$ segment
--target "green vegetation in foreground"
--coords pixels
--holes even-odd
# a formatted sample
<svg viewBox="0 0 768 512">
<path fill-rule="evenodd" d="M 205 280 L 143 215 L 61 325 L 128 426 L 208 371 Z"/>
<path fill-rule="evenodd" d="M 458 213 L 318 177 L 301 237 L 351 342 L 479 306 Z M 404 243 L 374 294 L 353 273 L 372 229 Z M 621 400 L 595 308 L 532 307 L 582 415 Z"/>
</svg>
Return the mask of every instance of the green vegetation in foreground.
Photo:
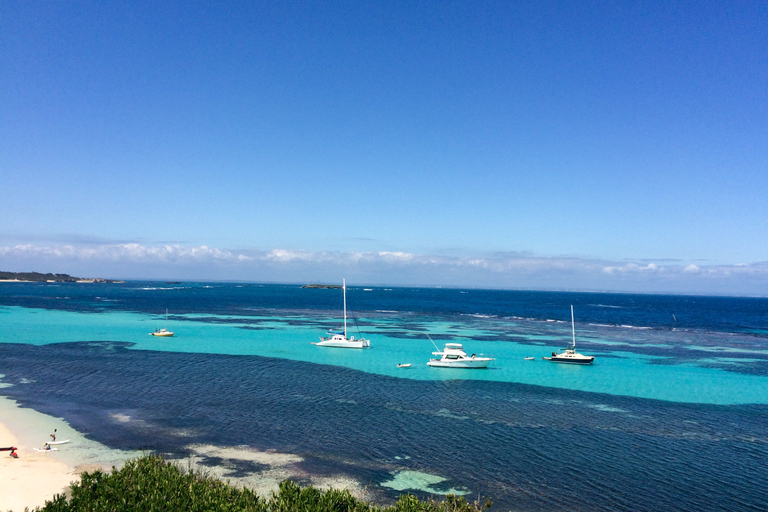
<svg viewBox="0 0 768 512">
<path fill-rule="evenodd" d="M 106 473 L 99 470 L 81 475 L 81 481 L 72 484 L 70 499 L 63 495 L 57 495 L 40 510 L 44 512 L 76 512 L 159 511 L 219 511 L 294 512 L 479 512 L 491 506 L 490 500 L 483 503 L 469 503 L 460 497 L 449 494 L 444 502 L 428 501 L 424 502 L 411 495 L 402 495 L 393 507 L 382 508 L 357 500 L 346 490 L 335 490 L 321 491 L 311 487 L 302 488 L 292 481 L 281 482 L 278 492 L 265 499 L 248 489 L 240 489 L 211 477 L 186 471 L 156 455 L 149 455 L 127 462 L 122 469 Z"/>
</svg>

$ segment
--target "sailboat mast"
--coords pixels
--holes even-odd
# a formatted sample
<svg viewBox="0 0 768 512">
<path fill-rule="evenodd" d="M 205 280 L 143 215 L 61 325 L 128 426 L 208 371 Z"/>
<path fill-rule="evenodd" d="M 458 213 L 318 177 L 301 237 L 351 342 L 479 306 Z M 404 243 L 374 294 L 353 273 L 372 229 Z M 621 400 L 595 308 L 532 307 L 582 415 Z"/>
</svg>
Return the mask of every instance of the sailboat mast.
<svg viewBox="0 0 768 512">
<path fill-rule="evenodd" d="M 344 323 L 344 336 L 346 339 L 347 335 L 347 325 L 346 304 L 346 291 L 345 278 L 343 278 L 343 301 Z"/>
<path fill-rule="evenodd" d="M 574 318 L 573 307 L 571 304 L 572 322 L 572 332 L 573 346 L 575 350 L 575 323 Z"/>
</svg>

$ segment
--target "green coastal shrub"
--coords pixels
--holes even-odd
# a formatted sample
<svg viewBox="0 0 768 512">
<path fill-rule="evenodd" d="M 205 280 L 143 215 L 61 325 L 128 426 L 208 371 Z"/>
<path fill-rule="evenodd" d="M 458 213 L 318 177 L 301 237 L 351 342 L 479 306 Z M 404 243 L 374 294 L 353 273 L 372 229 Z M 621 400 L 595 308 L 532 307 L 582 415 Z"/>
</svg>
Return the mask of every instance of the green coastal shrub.
<svg viewBox="0 0 768 512">
<path fill-rule="evenodd" d="M 225 484 L 219 480 L 184 471 L 154 454 L 127 462 L 122 469 L 106 473 L 99 470 L 81 475 L 81 481 L 73 484 L 71 488 L 71 496 L 68 500 L 64 495 L 57 495 L 41 509 L 46 512 L 73 511 L 90 511 L 95 512 L 124 511 L 268 511 L 266 502 L 255 493 L 247 489 L 239 489 Z"/>
<path fill-rule="evenodd" d="M 393 507 L 381 508 L 356 499 L 346 490 L 321 491 L 310 486 L 303 488 L 291 481 L 281 483 L 278 491 L 266 499 L 247 489 L 236 488 L 217 479 L 200 474 L 186 471 L 156 455 L 149 455 L 127 462 L 123 468 L 108 473 L 98 470 L 91 473 L 82 473 L 80 482 L 72 483 L 70 498 L 58 494 L 40 510 L 44 512 L 104 512 L 153 511 L 269 512 L 478 512 L 491 506 L 490 502 L 470 503 L 459 497 L 448 495 L 445 501 L 422 501 L 411 495 L 402 495 Z"/>
</svg>

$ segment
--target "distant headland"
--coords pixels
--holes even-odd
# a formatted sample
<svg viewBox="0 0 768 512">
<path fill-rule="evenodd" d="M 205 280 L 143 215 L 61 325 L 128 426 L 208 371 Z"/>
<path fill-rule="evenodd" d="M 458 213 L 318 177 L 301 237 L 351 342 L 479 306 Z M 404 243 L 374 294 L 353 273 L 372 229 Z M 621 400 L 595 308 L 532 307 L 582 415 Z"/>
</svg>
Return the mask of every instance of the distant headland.
<svg viewBox="0 0 768 512">
<path fill-rule="evenodd" d="M 61 274 L 30 272 L 10 272 L 0 271 L 0 282 L 57 282 L 80 283 L 123 283 L 124 281 L 99 278 L 83 278 L 71 276 L 67 274 Z"/>
<path fill-rule="evenodd" d="M 332 285 L 312 284 L 302 285 L 301 288 L 327 289 L 339 289 L 342 287 L 338 285 Z"/>
</svg>

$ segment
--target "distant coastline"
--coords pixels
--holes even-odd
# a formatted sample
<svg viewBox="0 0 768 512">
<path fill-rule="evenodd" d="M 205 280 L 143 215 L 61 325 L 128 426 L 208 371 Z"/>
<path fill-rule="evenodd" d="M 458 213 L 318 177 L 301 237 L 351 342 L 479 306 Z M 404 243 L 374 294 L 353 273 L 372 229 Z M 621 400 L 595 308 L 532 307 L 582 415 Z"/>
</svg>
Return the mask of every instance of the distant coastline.
<svg viewBox="0 0 768 512">
<path fill-rule="evenodd" d="M 0 271 L 0 282 L 41 282 L 54 283 L 58 282 L 79 283 L 123 283 L 124 281 L 99 278 L 84 278 L 71 276 L 67 274 L 61 274 L 30 272 L 10 272 Z"/>
<path fill-rule="evenodd" d="M 326 289 L 339 289 L 342 287 L 338 285 L 332 285 L 312 284 L 302 285 L 301 288 Z"/>
</svg>

